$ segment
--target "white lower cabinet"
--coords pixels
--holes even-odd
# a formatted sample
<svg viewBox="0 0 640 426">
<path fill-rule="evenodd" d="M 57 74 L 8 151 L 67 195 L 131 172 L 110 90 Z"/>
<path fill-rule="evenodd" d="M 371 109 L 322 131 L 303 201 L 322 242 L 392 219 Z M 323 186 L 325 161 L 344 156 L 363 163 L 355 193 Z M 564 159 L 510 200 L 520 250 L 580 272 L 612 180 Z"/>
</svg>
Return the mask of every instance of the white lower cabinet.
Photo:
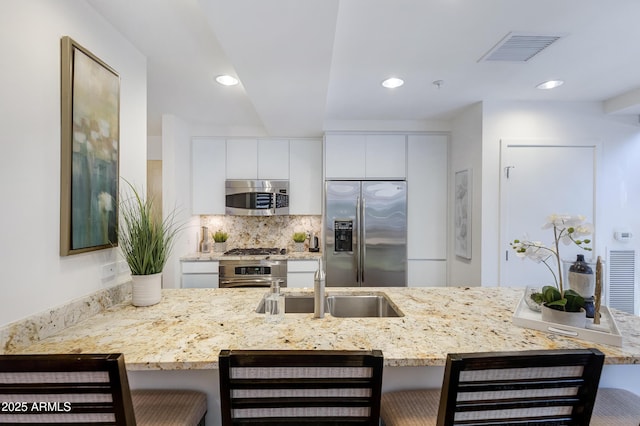
<svg viewBox="0 0 640 426">
<path fill-rule="evenodd" d="M 318 260 L 288 260 L 287 267 L 288 268 L 287 275 L 287 288 L 313 288 L 314 284 L 314 274 L 318 267 Z"/>
<path fill-rule="evenodd" d="M 181 271 L 182 275 L 181 284 L 181 288 L 218 288 L 219 268 L 219 261 L 181 261 Z"/>
<path fill-rule="evenodd" d="M 441 287 L 447 285 L 447 260 L 409 260 L 408 262 L 408 287 Z"/>
</svg>

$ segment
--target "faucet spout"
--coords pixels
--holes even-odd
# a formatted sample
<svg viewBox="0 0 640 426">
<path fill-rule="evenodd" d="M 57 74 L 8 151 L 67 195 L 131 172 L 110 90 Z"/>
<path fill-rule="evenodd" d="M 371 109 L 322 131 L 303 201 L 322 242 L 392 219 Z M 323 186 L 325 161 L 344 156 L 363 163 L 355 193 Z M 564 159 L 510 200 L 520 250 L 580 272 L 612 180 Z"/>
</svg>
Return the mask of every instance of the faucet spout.
<svg viewBox="0 0 640 426">
<path fill-rule="evenodd" d="M 325 298 L 325 282 L 326 282 L 324 269 L 323 268 L 322 259 L 319 259 L 318 268 L 314 275 L 314 318 L 324 318 Z"/>
</svg>

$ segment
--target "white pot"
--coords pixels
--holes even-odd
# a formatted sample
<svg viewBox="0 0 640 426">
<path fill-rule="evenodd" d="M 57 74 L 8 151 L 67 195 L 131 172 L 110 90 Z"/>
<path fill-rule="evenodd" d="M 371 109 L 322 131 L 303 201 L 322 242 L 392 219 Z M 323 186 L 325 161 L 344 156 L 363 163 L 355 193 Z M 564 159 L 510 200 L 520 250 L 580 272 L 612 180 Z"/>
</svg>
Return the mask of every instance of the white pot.
<svg viewBox="0 0 640 426">
<path fill-rule="evenodd" d="M 568 312 L 556 310 L 543 305 L 541 309 L 542 319 L 543 321 L 553 323 L 580 328 L 585 328 L 586 324 L 586 313 L 584 309 L 579 312 Z"/>
<path fill-rule="evenodd" d="M 304 250 L 304 242 L 294 242 L 294 251 L 297 252 L 303 252 Z"/>
<path fill-rule="evenodd" d="M 158 274 L 144 275 L 132 275 L 132 304 L 135 306 L 150 306 L 159 303 L 161 299 L 162 279 L 162 273 L 156 273 Z"/>
<path fill-rule="evenodd" d="M 226 251 L 226 242 L 214 242 L 214 252 L 220 253 Z"/>
</svg>

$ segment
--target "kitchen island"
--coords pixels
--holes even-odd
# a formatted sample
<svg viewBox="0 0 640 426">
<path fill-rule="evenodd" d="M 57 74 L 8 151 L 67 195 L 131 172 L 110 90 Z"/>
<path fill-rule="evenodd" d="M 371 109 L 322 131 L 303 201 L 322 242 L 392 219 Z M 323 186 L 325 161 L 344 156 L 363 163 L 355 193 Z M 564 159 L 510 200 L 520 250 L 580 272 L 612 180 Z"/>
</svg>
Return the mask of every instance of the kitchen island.
<svg viewBox="0 0 640 426">
<path fill-rule="evenodd" d="M 218 424 L 217 354 L 222 349 L 380 349 L 385 356 L 384 390 L 422 386 L 439 387 L 446 355 L 450 352 L 506 351 L 515 350 L 594 347 L 606 354 L 602 385 L 624 387 L 640 394 L 640 364 L 640 344 L 640 317 L 618 312 L 614 315 L 623 338 L 621 347 L 595 343 L 515 326 L 511 318 L 524 290 L 509 288 L 327 288 L 327 294 L 360 293 L 385 294 L 405 316 L 385 318 L 336 318 L 327 313 L 323 319 L 315 319 L 312 314 L 286 314 L 284 321 L 278 324 L 265 323 L 264 315 L 254 312 L 265 293 L 265 289 L 164 289 L 162 301 L 153 307 L 138 308 L 126 303 L 115 306 L 59 333 L 23 348 L 15 348 L 15 352 L 38 353 L 81 352 L 85 353 L 124 352 L 132 387 L 190 387 L 204 389 L 210 396 L 207 424 Z M 300 289 L 284 289 L 285 293 L 305 293 Z"/>
</svg>

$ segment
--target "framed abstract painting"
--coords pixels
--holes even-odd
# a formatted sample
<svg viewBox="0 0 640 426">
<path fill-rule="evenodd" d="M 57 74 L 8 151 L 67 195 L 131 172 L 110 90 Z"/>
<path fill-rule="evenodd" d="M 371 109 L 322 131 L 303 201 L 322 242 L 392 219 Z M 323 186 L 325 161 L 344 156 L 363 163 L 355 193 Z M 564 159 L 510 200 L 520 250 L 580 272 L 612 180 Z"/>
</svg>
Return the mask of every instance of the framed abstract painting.
<svg viewBox="0 0 640 426">
<path fill-rule="evenodd" d="M 118 213 L 120 77 L 118 73 L 86 49 L 67 36 L 61 38 L 61 177 L 60 254 L 64 256 L 117 246 Z"/>
<path fill-rule="evenodd" d="M 472 179 L 472 172 L 471 168 L 455 172 L 454 217 L 454 230 L 455 234 L 454 245 L 454 251 L 456 256 L 469 260 L 472 258 L 471 243 L 471 231 L 472 207 L 471 203 Z"/>
</svg>

